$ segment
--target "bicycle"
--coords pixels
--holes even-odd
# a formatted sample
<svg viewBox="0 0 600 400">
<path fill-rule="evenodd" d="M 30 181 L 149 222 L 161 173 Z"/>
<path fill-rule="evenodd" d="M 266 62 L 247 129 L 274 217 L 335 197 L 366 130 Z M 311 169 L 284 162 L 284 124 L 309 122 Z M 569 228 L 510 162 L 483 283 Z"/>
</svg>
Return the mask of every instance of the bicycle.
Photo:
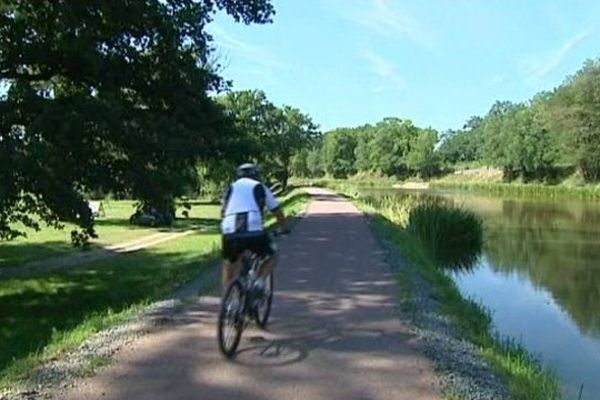
<svg viewBox="0 0 600 400">
<path fill-rule="evenodd" d="M 266 279 L 264 294 L 258 297 L 254 290 L 254 283 L 258 277 L 258 271 L 264 260 L 250 251 L 246 251 L 242 257 L 242 267 L 240 273 L 229 285 L 222 299 L 217 327 L 219 347 L 225 357 L 230 358 L 234 356 L 242 336 L 243 331 L 250 321 L 255 321 L 260 328 L 265 328 L 269 320 L 273 297 L 273 276 L 272 272 Z M 273 232 L 271 238 L 281 233 Z M 273 247 L 275 245 L 272 239 Z"/>
</svg>

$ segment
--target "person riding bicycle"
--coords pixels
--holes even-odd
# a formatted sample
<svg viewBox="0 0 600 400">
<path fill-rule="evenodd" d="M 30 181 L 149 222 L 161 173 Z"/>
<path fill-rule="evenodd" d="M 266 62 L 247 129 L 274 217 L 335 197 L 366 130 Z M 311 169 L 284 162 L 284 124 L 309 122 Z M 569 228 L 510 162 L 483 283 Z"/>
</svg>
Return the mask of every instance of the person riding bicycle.
<svg viewBox="0 0 600 400">
<path fill-rule="evenodd" d="M 237 180 L 230 185 L 223 199 L 221 228 L 222 234 L 222 251 L 223 259 L 222 282 L 224 291 L 239 270 L 239 262 L 244 252 L 248 250 L 265 259 L 260 269 L 255 288 L 263 293 L 265 286 L 265 280 L 273 270 L 275 252 L 269 235 L 264 231 L 263 222 L 264 207 L 275 215 L 281 233 L 289 233 L 286 219 L 275 197 L 269 188 L 261 182 L 257 166 L 252 163 L 244 163 L 237 168 Z"/>
</svg>

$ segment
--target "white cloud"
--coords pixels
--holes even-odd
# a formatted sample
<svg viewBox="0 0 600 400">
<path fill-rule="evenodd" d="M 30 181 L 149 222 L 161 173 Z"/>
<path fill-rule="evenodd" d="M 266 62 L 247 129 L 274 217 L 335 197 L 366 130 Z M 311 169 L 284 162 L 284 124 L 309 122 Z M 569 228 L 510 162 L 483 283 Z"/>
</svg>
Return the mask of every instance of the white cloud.
<svg viewBox="0 0 600 400">
<path fill-rule="evenodd" d="M 397 2 L 393 2 L 389 0 L 369 0 L 367 8 L 361 10 L 357 9 L 352 12 L 346 12 L 346 17 L 354 22 L 367 28 L 371 31 L 378 34 L 388 36 L 395 36 L 400 35 L 406 38 L 410 41 L 429 50 L 434 51 L 436 46 L 431 30 L 424 29 L 416 18 L 410 15 L 404 10 L 399 10 Z M 348 5 L 344 1 L 343 6 Z"/>
<path fill-rule="evenodd" d="M 277 70 L 289 69 L 288 65 L 277 57 L 273 52 L 265 48 L 242 40 L 236 37 L 221 27 L 215 24 L 209 26 L 209 32 L 213 35 L 215 43 L 218 49 L 226 49 L 236 54 L 257 65 L 271 69 L 279 69 Z"/>
<path fill-rule="evenodd" d="M 535 61 L 530 61 L 527 67 L 528 81 L 534 85 L 538 83 L 559 66 L 568 54 L 577 46 L 588 38 L 593 34 L 593 30 L 587 30 L 579 33 L 570 38 L 558 49 L 552 54 L 544 59 Z"/>
<path fill-rule="evenodd" d="M 360 54 L 362 58 L 368 61 L 371 71 L 380 79 L 385 83 L 385 85 L 381 85 L 374 88 L 374 92 L 382 92 L 389 89 L 402 90 L 405 86 L 405 81 L 397 72 L 395 64 L 389 60 L 377 54 L 370 50 L 365 50 Z"/>
</svg>

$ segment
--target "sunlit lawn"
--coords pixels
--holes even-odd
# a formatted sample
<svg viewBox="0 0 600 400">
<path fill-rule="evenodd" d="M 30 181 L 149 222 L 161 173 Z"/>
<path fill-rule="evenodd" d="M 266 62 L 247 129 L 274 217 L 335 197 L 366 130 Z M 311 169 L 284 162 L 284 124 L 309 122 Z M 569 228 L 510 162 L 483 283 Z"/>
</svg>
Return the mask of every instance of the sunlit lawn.
<svg viewBox="0 0 600 400">
<path fill-rule="evenodd" d="M 217 228 L 219 213 L 219 206 L 199 202 L 194 202 L 190 211 L 188 219 L 182 217 L 183 208 L 178 208 L 178 219 L 172 228 L 166 229 L 162 228 L 140 227 L 129 224 L 129 217 L 134 211 L 134 201 L 103 201 L 105 215 L 99 218 L 96 223 L 96 230 L 99 237 L 91 241 L 91 248 L 126 242 L 161 231 L 178 230 L 189 228 L 200 228 L 204 230 L 211 230 Z M 8 266 L 17 266 L 29 261 L 38 260 L 79 250 L 72 247 L 70 237 L 71 230 L 77 228 L 72 224 L 66 223 L 63 229 L 55 229 L 43 226 L 41 230 L 37 232 L 31 229 L 25 229 L 27 236 L 8 242 L 0 242 L 0 268 Z"/>
</svg>

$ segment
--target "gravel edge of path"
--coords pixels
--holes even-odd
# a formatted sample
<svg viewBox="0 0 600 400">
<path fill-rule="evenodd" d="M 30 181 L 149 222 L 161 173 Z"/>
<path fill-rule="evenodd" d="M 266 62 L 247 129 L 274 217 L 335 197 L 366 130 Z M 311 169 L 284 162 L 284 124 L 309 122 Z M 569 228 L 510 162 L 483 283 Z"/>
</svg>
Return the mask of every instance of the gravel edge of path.
<svg viewBox="0 0 600 400">
<path fill-rule="evenodd" d="M 509 400 L 509 394 L 507 382 L 495 372 L 479 354 L 476 346 L 460 336 L 449 319 L 441 313 L 439 302 L 434 299 L 432 288 L 420 275 L 416 267 L 407 261 L 393 243 L 381 237 L 372 229 L 374 235 L 384 250 L 385 258 L 394 274 L 400 272 L 409 279 L 412 291 L 409 302 L 398 297 L 400 308 L 409 308 L 409 310 L 400 312 L 400 317 L 408 322 L 409 326 L 422 343 L 425 355 L 433 361 L 442 391 L 447 396 L 452 395 L 464 400 Z M 372 228 L 371 217 L 365 214 L 369 224 Z"/>
</svg>

